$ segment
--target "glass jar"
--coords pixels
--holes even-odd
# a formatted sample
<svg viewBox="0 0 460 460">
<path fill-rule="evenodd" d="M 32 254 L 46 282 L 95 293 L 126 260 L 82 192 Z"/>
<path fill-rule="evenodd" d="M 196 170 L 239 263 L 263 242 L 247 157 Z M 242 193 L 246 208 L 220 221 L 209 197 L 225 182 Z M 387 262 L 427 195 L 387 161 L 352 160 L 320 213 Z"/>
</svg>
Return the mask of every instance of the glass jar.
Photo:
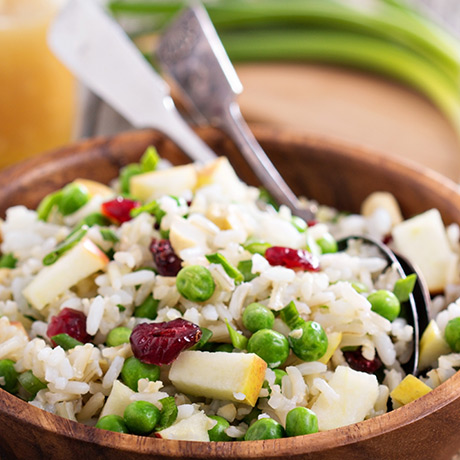
<svg viewBox="0 0 460 460">
<path fill-rule="evenodd" d="M 52 54 L 47 45 L 47 30 L 60 5 L 61 0 L 0 0 L 0 168 L 44 151 L 64 144 L 70 141 L 74 135 L 76 115 L 76 88 L 75 81 L 71 74 Z"/>
</svg>

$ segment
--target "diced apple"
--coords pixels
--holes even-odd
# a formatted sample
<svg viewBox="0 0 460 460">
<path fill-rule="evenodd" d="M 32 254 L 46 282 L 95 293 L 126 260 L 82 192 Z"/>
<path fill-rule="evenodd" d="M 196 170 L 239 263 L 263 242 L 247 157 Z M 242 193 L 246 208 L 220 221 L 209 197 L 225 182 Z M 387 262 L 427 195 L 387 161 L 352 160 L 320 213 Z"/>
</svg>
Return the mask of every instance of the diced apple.
<svg viewBox="0 0 460 460">
<path fill-rule="evenodd" d="M 399 404 L 404 405 L 417 399 L 423 396 L 431 391 L 431 388 L 416 377 L 412 375 L 407 375 L 401 382 L 390 394 L 391 398 Z"/>
<path fill-rule="evenodd" d="M 114 192 L 111 188 L 106 185 L 99 182 L 87 179 L 79 178 L 72 183 L 85 187 L 88 191 L 88 192 L 91 197 L 99 195 L 105 197 L 113 196 Z"/>
<path fill-rule="evenodd" d="M 190 351 L 184 351 L 172 364 L 169 375 L 170 380 L 179 391 L 193 395 L 238 402 L 254 406 L 265 378 L 266 362 L 254 353 L 237 353 Z"/>
<path fill-rule="evenodd" d="M 29 285 L 24 289 L 23 293 L 28 302 L 37 310 L 41 310 L 49 303 L 62 293 L 82 280 L 93 274 L 107 265 L 109 260 L 105 254 L 88 238 L 84 238 L 74 247 L 66 253 L 52 265 L 44 267 L 35 277 Z"/>
<path fill-rule="evenodd" d="M 451 349 L 445 340 L 437 323 L 433 320 L 431 320 L 424 332 L 421 338 L 420 343 L 419 368 L 421 370 L 431 367 L 440 356 L 446 354 L 450 353 Z"/>
<path fill-rule="evenodd" d="M 229 161 L 226 157 L 220 157 L 215 160 L 202 167 L 198 172 L 198 178 L 196 188 L 198 188 L 212 184 L 219 184 L 225 194 L 238 200 L 244 196 L 245 190 L 245 185 L 241 182 Z"/>
<path fill-rule="evenodd" d="M 403 222 L 393 228 L 392 234 L 394 241 L 395 249 L 417 266 L 423 275 L 431 292 L 438 292 L 444 289 L 447 284 L 457 281 L 458 277 L 458 257 L 450 248 L 445 228 L 439 211 L 434 208 L 428 211 Z"/>
<path fill-rule="evenodd" d="M 206 237 L 207 236 L 205 232 L 184 218 L 176 216 L 171 223 L 169 237 L 171 245 L 175 252 L 178 256 L 182 250 L 194 247 L 201 247 L 205 250 L 207 248 Z"/>
<path fill-rule="evenodd" d="M 328 347 L 325 354 L 321 357 L 318 361 L 324 364 L 327 364 L 334 353 L 340 344 L 342 339 L 342 332 L 333 332 L 329 334 L 327 334 L 328 340 Z"/>
<path fill-rule="evenodd" d="M 130 397 L 136 393 L 118 380 L 115 380 L 110 394 L 101 412 L 100 417 L 108 415 L 117 415 L 123 417 L 126 408 L 132 401 Z"/>
<path fill-rule="evenodd" d="M 378 209 L 383 209 L 388 212 L 391 219 L 392 226 L 396 225 L 402 222 L 403 220 L 400 208 L 398 203 L 394 195 L 388 192 L 374 192 L 367 197 L 363 202 L 361 208 L 361 214 L 366 217 L 370 216 Z"/>
<path fill-rule="evenodd" d="M 375 375 L 359 372 L 345 366 L 338 366 L 334 374 L 328 383 L 331 388 L 337 393 L 337 398 L 330 398 L 322 392 L 310 410 L 317 414 L 319 430 L 323 431 L 344 426 L 362 421 L 372 410 L 378 398 L 379 392 L 378 388 L 379 384 Z"/>
<path fill-rule="evenodd" d="M 194 189 L 197 182 L 197 173 L 194 164 L 187 164 L 189 165 L 178 166 L 166 169 L 149 172 L 133 176 L 130 180 L 130 190 L 132 195 L 138 199 L 145 201 L 158 198 L 164 195 L 170 195 L 181 196 L 185 191 Z"/>
<path fill-rule="evenodd" d="M 214 421 L 207 417 L 202 411 L 186 419 L 183 419 L 167 428 L 156 433 L 155 436 L 162 439 L 194 441 L 209 441 L 209 436 L 208 432 L 214 425 Z"/>
</svg>

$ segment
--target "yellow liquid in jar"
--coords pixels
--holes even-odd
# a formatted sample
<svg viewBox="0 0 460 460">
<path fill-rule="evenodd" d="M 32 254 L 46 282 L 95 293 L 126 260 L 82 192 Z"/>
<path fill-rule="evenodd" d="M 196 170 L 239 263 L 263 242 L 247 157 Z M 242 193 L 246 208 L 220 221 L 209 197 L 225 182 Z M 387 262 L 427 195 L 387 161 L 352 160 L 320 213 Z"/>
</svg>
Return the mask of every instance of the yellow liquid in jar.
<svg viewBox="0 0 460 460">
<path fill-rule="evenodd" d="M 47 46 L 46 36 L 48 27 L 58 7 L 57 1 L 48 0 L 0 0 L 0 168 L 25 158 L 67 143 L 72 139 L 76 115 L 76 92 L 74 79 L 70 73 L 54 56 Z"/>
</svg>

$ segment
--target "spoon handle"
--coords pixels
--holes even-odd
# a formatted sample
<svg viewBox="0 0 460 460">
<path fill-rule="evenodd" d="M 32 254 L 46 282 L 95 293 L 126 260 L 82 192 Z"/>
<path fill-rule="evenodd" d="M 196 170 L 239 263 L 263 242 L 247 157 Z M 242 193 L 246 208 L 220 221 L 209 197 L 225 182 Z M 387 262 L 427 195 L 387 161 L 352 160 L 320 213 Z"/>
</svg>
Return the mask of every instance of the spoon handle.
<svg viewBox="0 0 460 460">
<path fill-rule="evenodd" d="M 244 119 L 241 113 L 239 106 L 235 101 L 231 101 L 228 105 L 214 121 L 217 125 L 231 137 L 253 171 L 261 182 L 278 203 L 286 205 L 292 210 L 294 214 L 302 218 L 307 221 L 314 219 L 314 214 L 311 209 L 303 207 L 299 200 L 290 188 L 257 141 Z"/>
</svg>

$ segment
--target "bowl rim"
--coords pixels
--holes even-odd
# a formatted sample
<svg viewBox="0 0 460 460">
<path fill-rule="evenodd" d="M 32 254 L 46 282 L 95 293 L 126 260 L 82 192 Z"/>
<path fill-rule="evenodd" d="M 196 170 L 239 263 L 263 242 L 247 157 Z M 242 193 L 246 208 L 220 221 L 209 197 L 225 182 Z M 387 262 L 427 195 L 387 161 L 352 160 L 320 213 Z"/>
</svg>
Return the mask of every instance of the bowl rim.
<svg viewBox="0 0 460 460">
<path fill-rule="evenodd" d="M 163 455 L 167 458 L 182 458 L 186 450 L 188 458 L 263 458 L 267 459 L 285 456 L 313 453 L 351 444 L 371 439 L 412 424 L 459 399 L 460 395 L 456 389 L 460 384 L 460 373 L 458 372 L 445 382 L 422 397 L 402 407 L 374 418 L 350 425 L 305 436 L 259 441 L 229 442 L 211 442 L 164 440 L 153 437 L 136 436 L 98 430 L 84 424 L 66 419 L 33 406 L 15 396 L 0 389 L 0 409 L 19 422 L 68 438 L 89 442 L 123 451 L 144 454 L 152 454 Z M 372 152 L 367 149 L 294 132 L 263 127 L 256 127 L 253 132 L 261 142 L 274 141 L 280 144 L 287 143 L 312 149 L 327 149 L 337 154 L 350 156 L 373 167 L 385 165 L 389 169 L 415 173 L 428 178 L 439 186 L 439 193 L 447 197 L 456 196 L 460 204 L 460 189 L 454 182 L 438 173 L 407 159 L 391 157 L 379 152 Z M 12 174 L 16 175 L 32 167 L 37 168 L 57 159 L 68 159 L 85 150 L 90 150 L 118 139 L 126 140 L 155 133 L 164 138 L 161 133 L 149 129 L 128 131 L 111 136 L 103 136 L 80 141 L 25 161 L 0 171 L 0 186 L 6 182 Z M 197 130 L 204 137 L 215 135 L 215 129 L 206 128 Z"/>
</svg>

